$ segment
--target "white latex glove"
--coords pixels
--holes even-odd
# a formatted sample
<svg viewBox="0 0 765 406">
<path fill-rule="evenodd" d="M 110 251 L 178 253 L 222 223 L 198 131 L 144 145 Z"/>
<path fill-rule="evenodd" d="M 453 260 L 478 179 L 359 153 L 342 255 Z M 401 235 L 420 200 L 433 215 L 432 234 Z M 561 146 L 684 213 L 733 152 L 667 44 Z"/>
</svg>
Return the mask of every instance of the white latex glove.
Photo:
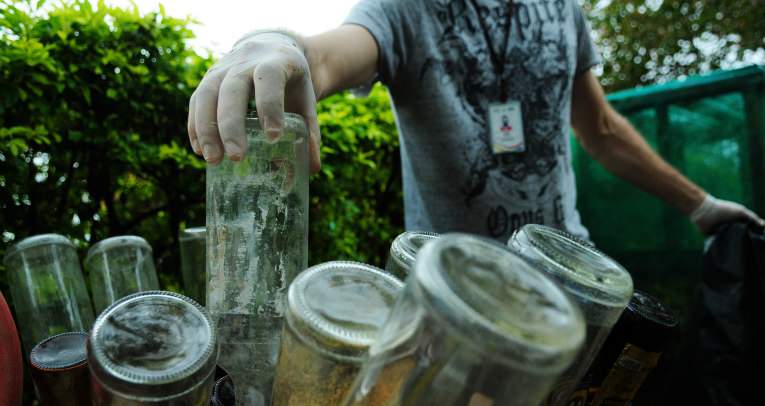
<svg viewBox="0 0 765 406">
<path fill-rule="evenodd" d="M 703 202 L 690 214 L 690 220 L 705 234 L 710 234 L 714 232 L 717 227 L 725 223 L 738 220 L 753 222 L 761 226 L 765 226 L 765 221 L 759 217 L 753 212 L 742 205 L 734 202 L 717 199 L 710 195 L 707 195 Z"/>
<path fill-rule="evenodd" d="M 309 65 L 301 46 L 292 36 L 279 32 L 269 31 L 255 33 L 245 36 L 237 42 L 232 51 L 227 54 L 208 71 L 191 97 L 189 105 L 188 128 L 189 139 L 195 153 L 203 156 L 208 163 L 215 164 L 221 161 L 224 152 L 232 161 L 240 160 L 248 149 L 245 134 L 245 118 L 249 101 L 255 96 L 257 112 L 267 136 L 273 139 L 280 137 L 283 126 L 284 110 L 302 115 L 309 132 L 310 168 L 313 173 L 320 169 L 319 143 L 320 135 L 316 110 L 316 98 L 310 75 Z"/>
</svg>

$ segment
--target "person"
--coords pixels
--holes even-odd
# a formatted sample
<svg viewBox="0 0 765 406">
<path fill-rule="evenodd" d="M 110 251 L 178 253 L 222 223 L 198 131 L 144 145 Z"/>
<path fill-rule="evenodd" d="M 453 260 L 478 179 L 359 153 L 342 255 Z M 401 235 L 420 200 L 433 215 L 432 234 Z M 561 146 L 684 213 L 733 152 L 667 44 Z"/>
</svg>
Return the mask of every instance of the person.
<svg viewBox="0 0 765 406">
<path fill-rule="evenodd" d="M 576 193 L 569 138 L 570 127 L 585 150 L 608 170 L 659 197 L 688 216 L 703 233 L 711 233 L 718 225 L 739 218 L 763 224 L 763 220 L 740 204 L 714 198 L 670 166 L 654 152 L 634 128 L 608 104 L 592 68 L 600 62 L 581 8 L 572 0 L 360 0 L 342 26 L 307 39 L 283 30 L 264 30 L 245 35 L 205 75 L 189 102 L 188 133 L 193 150 L 211 164 L 219 163 L 225 154 L 234 161 L 241 159 L 248 145 L 244 135 L 244 116 L 252 97 L 268 137 L 279 137 L 284 110 L 303 115 L 310 135 L 310 170 L 320 170 L 320 135 L 315 102 L 340 90 L 358 88 L 379 79 L 389 89 L 400 138 L 406 229 L 441 232 L 462 231 L 506 241 L 514 229 L 531 222 L 557 227 L 579 237 L 589 238 L 576 209 Z M 506 128 L 500 117 L 510 118 Z"/>
</svg>

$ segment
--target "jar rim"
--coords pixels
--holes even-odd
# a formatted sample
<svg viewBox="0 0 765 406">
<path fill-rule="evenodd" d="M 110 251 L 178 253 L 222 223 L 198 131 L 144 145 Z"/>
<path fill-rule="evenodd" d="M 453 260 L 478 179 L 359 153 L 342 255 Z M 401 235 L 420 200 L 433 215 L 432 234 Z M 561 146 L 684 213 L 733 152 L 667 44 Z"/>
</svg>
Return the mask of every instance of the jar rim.
<svg viewBox="0 0 765 406">
<path fill-rule="evenodd" d="M 417 253 L 425 243 L 440 237 L 439 233 L 424 231 L 416 231 L 406 231 L 398 235 L 391 244 L 390 251 L 391 258 L 404 267 L 406 270 L 410 271 L 414 264 Z"/>
<path fill-rule="evenodd" d="M 618 307 L 622 308 L 628 304 L 633 292 L 633 282 L 630 273 L 616 261 L 590 244 L 583 243 L 580 239 L 555 228 L 537 224 L 527 224 L 515 232 L 508 243 L 510 245 L 519 238 L 525 238 L 528 242 L 529 248 L 537 252 L 543 261 L 535 261 L 548 273 L 556 278 L 568 292 L 584 299 L 609 307 Z M 578 266 L 577 262 L 589 263 L 586 267 Z"/>
<path fill-rule="evenodd" d="M 214 371 L 218 358 L 218 344 L 216 328 L 213 320 L 205 309 L 192 299 L 176 293 L 164 291 L 147 291 L 129 295 L 114 303 L 101 313 L 94 324 L 88 339 L 88 358 L 91 374 L 103 385 L 116 392 L 158 397 L 175 395 L 207 378 Z M 147 298 L 156 298 L 162 306 L 174 306 L 192 314 L 201 322 L 201 328 L 205 330 L 207 341 L 200 346 L 200 350 L 195 352 L 182 366 L 176 365 L 161 372 L 141 373 L 132 368 L 117 364 L 106 353 L 103 334 L 106 323 L 114 319 L 117 314 L 138 304 Z"/>
<path fill-rule="evenodd" d="M 467 234 L 451 233 L 425 246 L 418 256 L 415 266 L 414 291 L 427 306 L 429 313 L 436 315 L 440 322 L 450 327 L 450 331 L 476 346 L 480 352 L 488 353 L 504 362 L 527 369 L 534 368 L 540 371 L 557 372 L 568 366 L 585 340 L 585 326 L 583 317 L 577 306 L 556 282 L 535 268 L 526 260 L 495 241 Z M 466 261 L 455 271 L 450 256 L 457 254 Z M 500 308 L 515 310 L 497 313 Z M 481 344 L 475 344 L 474 340 L 480 340 Z"/>
<path fill-rule="evenodd" d="M 120 236 L 115 236 L 104 239 L 91 246 L 86 255 L 84 262 L 89 262 L 90 258 L 99 253 L 113 249 L 129 246 L 135 246 L 146 250 L 151 254 L 153 251 L 149 243 L 143 237 L 132 235 L 124 235 Z"/>
<path fill-rule="evenodd" d="M 373 266 L 353 261 L 331 261 L 311 267 L 297 276 L 288 289 L 286 318 L 288 325 L 300 338 L 320 347 L 324 352 L 336 357 L 355 358 L 362 356 L 374 341 L 387 316 L 394 306 L 396 297 L 403 287 L 403 283 L 396 278 Z M 367 320 L 353 319 L 359 315 L 356 311 L 358 306 L 370 300 L 371 291 L 363 292 L 354 288 L 363 285 L 375 289 L 380 298 L 389 303 L 388 309 L 375 309 L 386 313 L 375 329 L 370 329 L 373 315 Z M 326 298 L 312 297 L 314 286 L 325 292 L 331 280 L 335 295 L 345 295 L 341 312 L 325 305 L 317 309 L 316 301 Z M 358 300 L 355 307 L 347 308 L 354 298 Z M 351 287 L 350 292 L 344 289 Z M 369 324 L 361 325 L 368 320 Z"/>
<path fill-rule="evenodd" d="M 4 263 L 6 264 L 12 257 L 21 252 L 28 249 L 48 245 L 63 245 L 75 248 L 74 244 L 66 237 L 62 235 L 53 233 L 49 233 L 45 234 L 42 234 L 30 236 L 23 239 L 9 248 L 4 255 Z"/>
<path fill-rule="evenodd" d="M 195 239 L 199 239 L 206 238 L 206 226 L 198 226 L 186 228 L 182 231 L 179 236 L 179 240 Z"/>
</svg>

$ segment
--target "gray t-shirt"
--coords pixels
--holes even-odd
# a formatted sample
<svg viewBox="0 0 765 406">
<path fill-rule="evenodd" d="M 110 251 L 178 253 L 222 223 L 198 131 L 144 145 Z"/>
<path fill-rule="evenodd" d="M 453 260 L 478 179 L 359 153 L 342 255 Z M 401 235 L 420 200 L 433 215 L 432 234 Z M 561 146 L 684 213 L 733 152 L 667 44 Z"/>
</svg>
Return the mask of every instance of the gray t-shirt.
<svg viewBox="0 0 765 406">
<path fill-rule="evenodd" d="M 462 231 L 491 237 L 505 242 L 514 230 L 525 224 L 538 223 L 562 229 L 584 238 L 589 237 L 576 209 L 576 193 L 569 137 L 573 78 L 600 62 L 589 34 L 589 28 L 575 0 L 419 0 L 363 0 L 354 7 L 345 23 L 365 27 L 377 41 L 380 51 L 378 78 L 389 88 L 400 134 L 406 229 L 441 232 Z M 493 154 L 487 122 L 489 104 L 501 100 L 500 79 L 492 62 L 487 42 L 493 47 L 505 83 L 507 96 L 521 105 L 525 143 L 525 152 Z M 508 41 L 502 44 L 509 23 Z"/>
</svg>

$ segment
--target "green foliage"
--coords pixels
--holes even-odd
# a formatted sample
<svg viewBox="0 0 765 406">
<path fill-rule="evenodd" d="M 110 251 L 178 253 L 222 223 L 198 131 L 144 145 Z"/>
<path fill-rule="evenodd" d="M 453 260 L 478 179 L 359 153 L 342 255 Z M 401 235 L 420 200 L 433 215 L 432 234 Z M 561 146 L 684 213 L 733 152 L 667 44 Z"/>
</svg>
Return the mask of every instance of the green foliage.
<svg viewBox="0 0 765 406">
<path fill-rule="evenodd" d="M 0 217 L 3 227 L 3 248 L 29 235 L 52 232 L 69 235 L 83 251 L 91 243 L 112 235 L 137 234 L 146 237 L 153 245 L 165 288 L 177 289 L 177 231 L 184 222 L 203 223 L 204 183 L 200 175 L 205 163 L 194 156 L 186 146 L 186 108 L 190 94 L 211 62 L 211 58 L 200 56 L 186 47 L 186 40 L 192 37 L 190 21 L 166 16 L 163 12 L 140 15 L 136 9 L 122 9 L 80 0 L 63 3 L 43 14 L 30 3 L 2 0 L 0 20 Z"/>
<path fill-rule="evenodd" d="M 745 56 L 765 47 L 765 8 L 760 0 L 712 0 L 700 1 L 678 0 L 584 0 L 584 7 L 594 30 L 604 61 L 601 81 L 608 91 L 618 90 L 675 79 L 682 76 L 703 73 L 725 67 L 736 66 Z"/>
<path fill-rule="evenodd" d="M 333 96 L 322 101 L 319 106 L 319 118 L 322 134 L 322 171 L 311 179 L 310 239 L 309 246 L 311 264 L 334 259 L 350 259 L 384 266 L 390 242 L 403 230 L 403 211 L 400 170 L 400 156 L 398 152 L 398 138 L 387 92 L 378 83 L 366 98 L 358 98 L 348 93 Z"/>
<path fill-rule="evenodd" d="M 108 236 L 127 234 L 143 235 L 153 246 L 161 284 L 164 289 L 181 290 L 177 238 L 178 228 L 204 224 L 204 162 L 193 155 L 187 143 L 186 122 L 188 98 L 212 61 L 189 50 L 185 44 L 192 36 L 190 21 L 168 17 L 163 12 L 140 15 L 136 9 L 124 9 L 78 0 L 57 6 L 44 15 L 29 4 L 0 0 L 4 9 L 0 17 L 0 220 L 3 230 L 1 252 L 26 236 L 48 232 L 64 234 L 73 239 L 83 255 L 89 245 Z M 378 84 L 367 98 L 356 98 L 348 94 L 337 95 L 320 103 L 319 112 L 323 136 L 323 170 L 311 179 L 310 259 L 312 263 L 341 258 L 384 264 L 389 242 L 401 231 L 403 221 L 397 134 L 386 91 Z M 5 285 L 4 273 L 0 273 L 0 287 Z"/>
</svg>

